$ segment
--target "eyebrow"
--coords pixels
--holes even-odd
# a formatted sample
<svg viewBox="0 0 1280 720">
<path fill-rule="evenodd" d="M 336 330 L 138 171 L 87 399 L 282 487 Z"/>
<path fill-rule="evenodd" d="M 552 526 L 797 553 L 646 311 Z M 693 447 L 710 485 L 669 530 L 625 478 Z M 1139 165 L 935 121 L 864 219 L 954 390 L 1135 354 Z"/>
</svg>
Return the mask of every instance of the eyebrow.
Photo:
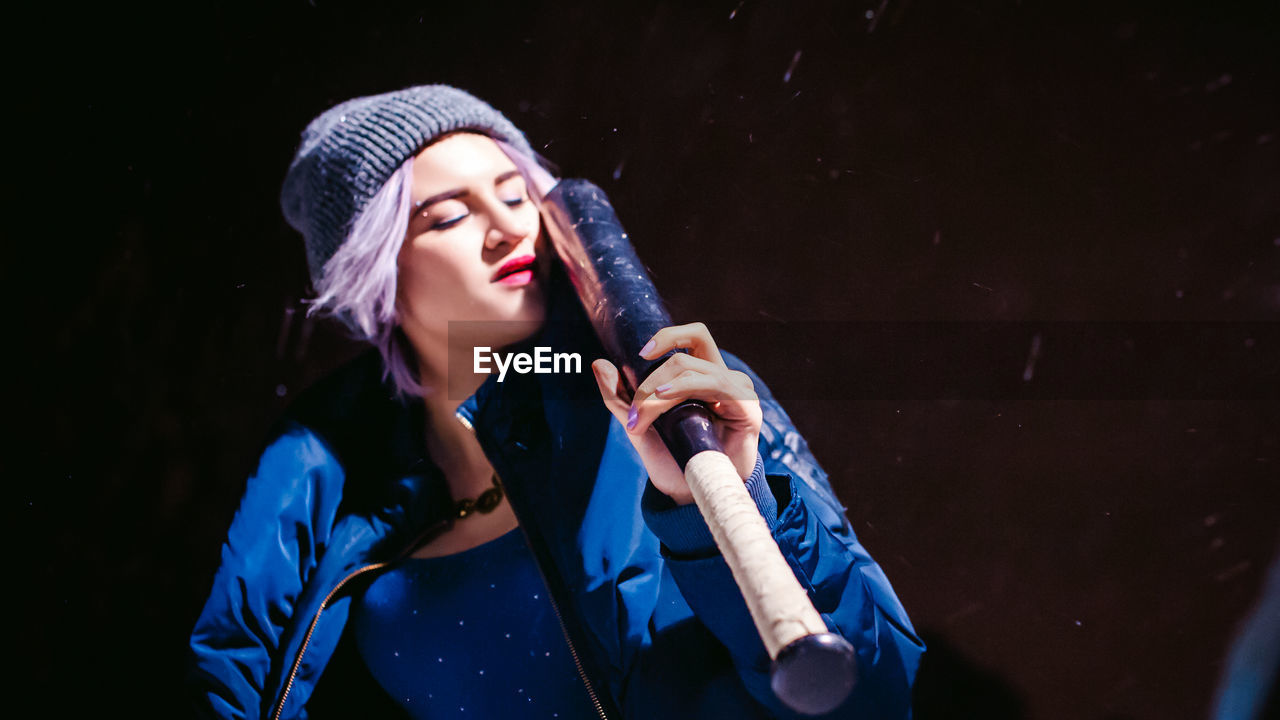
<svg viewBox="0 0 1280 720">
<path fill-rule="evenodd" d="M 429 197 L 414 204 L 412 210 L 415 213 L 423 207 L 434 203 L 465 196 L 469 194 L 468 190 L 459 188 L 440 193 Z M 505 172 L 494 178 L 494 186 L 520 174 L 518 170 L 513 169 Z"/>
</svg>

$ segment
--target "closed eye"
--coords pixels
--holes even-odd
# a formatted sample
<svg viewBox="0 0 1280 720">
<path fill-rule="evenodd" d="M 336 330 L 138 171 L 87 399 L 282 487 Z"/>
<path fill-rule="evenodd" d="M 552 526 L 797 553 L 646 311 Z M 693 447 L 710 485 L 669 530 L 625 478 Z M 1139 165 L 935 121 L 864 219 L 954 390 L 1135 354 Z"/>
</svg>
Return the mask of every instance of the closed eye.
<svg viewBox="0 0 1280 720">
<path fill-rule="evenodd" d="M 459 224 L 469 216 L 469 212 L 468 214 L 464 214 L 448 219 L 439 221 L 430 226 L 430 230 L 442 230 L 450 228 Z"/>
</svg>

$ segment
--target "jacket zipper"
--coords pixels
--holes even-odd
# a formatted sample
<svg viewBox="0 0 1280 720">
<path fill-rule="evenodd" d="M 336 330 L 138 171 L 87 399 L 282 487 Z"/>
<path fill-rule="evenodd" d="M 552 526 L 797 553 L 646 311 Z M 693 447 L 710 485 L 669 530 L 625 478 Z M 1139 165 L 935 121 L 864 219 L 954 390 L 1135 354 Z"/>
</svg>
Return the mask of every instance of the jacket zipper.
<svg viewBox="0 0 1280 720">
<path fill-rule="evenodd" d="M 305 652 L 320 615 L 337 592 L 351 579 L 366 572 L 384 567 L 389 563 L 376 563 L 361 567 L 344 577 L 324 598 L 310 623 L 291 668 L 283 691 L 271 715 L 271 720 L 278 720 L 295 679 Z"/>
<path fill-rule="evenodd" d="M 543 581 L 548 590 L 547 595 L 571 654 L 575 666 L 579 675 L 582 680 L 594 707 L 602 720 L 608 720 L 606 713 L 586 673 L 570 637 L 543 569 L 535 556 L 535 564 Z M 475 430 L 471 422 L 462 413 L 455 413 L 460 423 L 475 435 Z M 527 545 L 532 549 L 532 544 L 528 532 L 527 526 L 519 520 L 517 515 L 517 521 L 522 531 Z M 495 470 L 494 475 L 498 482 L 503 488 L 503 494 L 509 498 L 501 478 Z M 512 511 L 515 515 L 515 508 L 512 504 Z"/>
</svg>

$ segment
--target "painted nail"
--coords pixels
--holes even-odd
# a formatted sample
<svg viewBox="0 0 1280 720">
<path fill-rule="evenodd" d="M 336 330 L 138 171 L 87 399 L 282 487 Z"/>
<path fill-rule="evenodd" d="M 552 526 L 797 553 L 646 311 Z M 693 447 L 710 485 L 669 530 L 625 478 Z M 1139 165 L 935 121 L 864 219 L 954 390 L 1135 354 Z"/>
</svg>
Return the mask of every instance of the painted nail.
<svg viewBox="0 0 1280 720">
<path fill-rule="evenodd" d="M 628 430 L 634 429 L 634 428 L 638 421 L 638 411 L 634 406 L 630 406 L 628 414 L 628 418 L 626 426 Z"/>
<path fill-rule="evenodd" d="M 645 356 L 655 348 L 655 342 L 652 338 L 640 351 L 640 356 Z"/>
<path fill-rule="evenodd" d="M 672 384 L 668 383 L 657 387 L 655 392 L 664 392 L 670 389 L 671 385 Z"/>
</svg>

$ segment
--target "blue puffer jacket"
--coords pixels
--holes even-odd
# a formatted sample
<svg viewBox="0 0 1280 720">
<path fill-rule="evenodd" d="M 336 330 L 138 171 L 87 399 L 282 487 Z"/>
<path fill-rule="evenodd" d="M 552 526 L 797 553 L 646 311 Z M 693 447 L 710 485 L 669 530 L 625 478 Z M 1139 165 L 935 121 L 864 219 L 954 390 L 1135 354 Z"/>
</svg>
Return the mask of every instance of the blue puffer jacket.
<svg viewBox="0 0 1280 720">
<path fill-rule="evenodd" d="M 581 374 L 492 376 L 456 410 L 459 421 L 471 427 L 500 478 L 548 587 L 588 693 L 605 718 L 795 717 L 770 692 L 769 659 L 729 572 L 695 506 L 677 507 L 653 487 L 622 427 L 605 409 L 588 368 Z M 330 672 L 312 693 L 339 645 L 354 593 L 389 562 L 408 552 L 451 503 L 444 479 L 425 454 L 422 406 L 393 401 L 389 386 L 380 382 L 380 358 L 371 351 L 305 394 L 275 430 L 248 485 L 222 551 L 221 567 L 190 639 L 193 683 L 201 715 L 226 718 L 301 718 L 319 714 L 325 688 L 343 682 Z M 762 381 L 736 357 L 724 352 L 727 364 L 750 375 L 764 407 L 759 462 L 747 485 L 780 548 L 830 629 L 847 638 L 857 650 L 859 680 L 852 697 L 831 718 L 909 718 L 910 690 L 923 648 L 883 572 L 860 545 L 820 466 Z M 528 343 L 581 354 L 585 363 L 603 354 L 561 280 L 552 291 L 546 327 Z"/>
</svg>

